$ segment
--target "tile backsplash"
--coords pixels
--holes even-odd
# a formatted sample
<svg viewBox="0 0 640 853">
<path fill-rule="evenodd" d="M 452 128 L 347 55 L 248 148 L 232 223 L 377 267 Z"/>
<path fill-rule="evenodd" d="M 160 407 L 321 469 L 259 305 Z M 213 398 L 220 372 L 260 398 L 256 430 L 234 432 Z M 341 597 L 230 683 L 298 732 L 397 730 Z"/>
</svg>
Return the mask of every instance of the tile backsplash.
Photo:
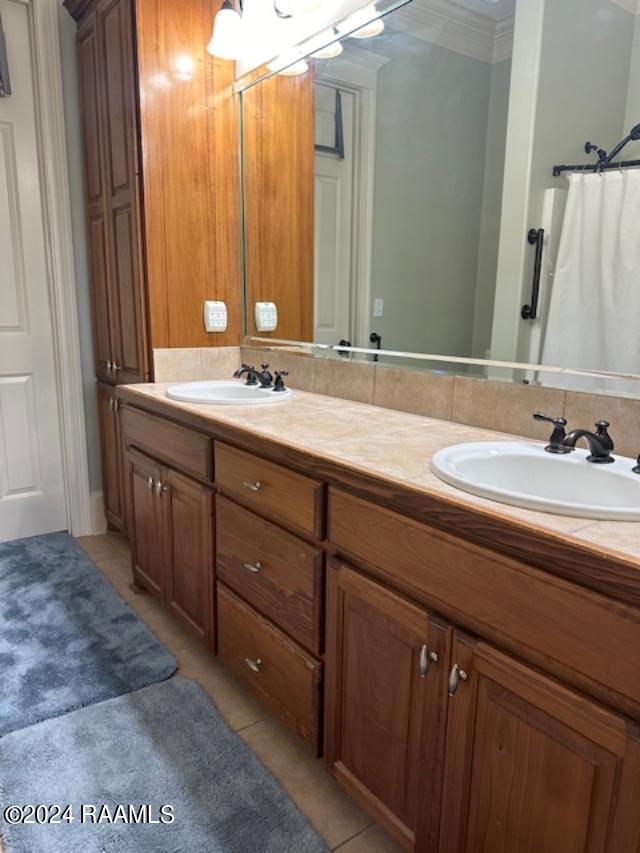
<svg viewBox="0 0 640 853">
<path fill-rule="evenodd" d="M 599 419 L 609 419 L 617 453 L 634 458 L 640 453 L 640 400 L 514 384 L 498 381 L 439 374 L 382 366 L 315 358 L 252 347 L 211 347 L 184 349 L 154 349 L 155 382 L 173 382 L 203 379 L 228 379 L 242 362 L 259 364 L 270 360 L 272 369 L 289 371 L 288 383 L 292 388 L 375 405 L 391 409 L 543 440 L 550 435 L 549 425 L 533 421 L 533 412 L 541 410 L 550 415 L 567 417 L 570 428 L 581 427 L 589 428 Z"/>
</svg>

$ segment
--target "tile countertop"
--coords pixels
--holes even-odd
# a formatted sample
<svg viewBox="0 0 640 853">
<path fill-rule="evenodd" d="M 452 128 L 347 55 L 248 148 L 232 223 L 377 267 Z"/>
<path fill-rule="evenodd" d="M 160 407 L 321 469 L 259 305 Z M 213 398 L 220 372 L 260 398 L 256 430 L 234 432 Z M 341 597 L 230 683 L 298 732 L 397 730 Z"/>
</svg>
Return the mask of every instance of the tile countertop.
<svg viewBox="0 0 640 853">
<path fill-rule="evenodd" d="M 295 390 L 291 399 L 279 405 L 258 407 L 224 406 L 183 403 L 167 399 L 165 392 L 171 383 L 127 385 L 127 391 L 165 405 L 170 409 L 187 412 L 211 422 L 223 424 L 317 457 L 333 461 L 358 472 L 488 512 L 493 516 L 530 526 L 613 556 L 640 568 L 640 522 L 607 522 L 544 513 L 514 507 L 471 495 L 444 483 L 431 472 L 429 464 L 433 452 L 452 444 L 475 441 L 510 440 L 527 443 L 533 440 L 507 434 L 382 408 L 367 404 Z"/>
</svg>

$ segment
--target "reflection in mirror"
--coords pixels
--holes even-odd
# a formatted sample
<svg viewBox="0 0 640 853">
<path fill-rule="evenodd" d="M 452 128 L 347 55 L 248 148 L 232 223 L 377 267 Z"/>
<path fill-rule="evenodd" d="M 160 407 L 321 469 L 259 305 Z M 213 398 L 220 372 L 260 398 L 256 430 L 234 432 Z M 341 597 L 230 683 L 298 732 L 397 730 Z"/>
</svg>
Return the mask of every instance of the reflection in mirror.
<svg viewBox="0 0 640 853">
<path fill-rule="evenodd" d="M 343 39 L 299 75 L 277 75 L 243 92 L 247 335 L 376 349 L 365 358 L 386 361 L 389 350 L 636 374 L 640 373 L 640 341 L 633 318 L 640 313 L 640 131 L 640 16 L 618 0 L 413 0 L 367 31 Z M 637 393 L 637 383 L 522 369 L 515 379 L 585 390 Z M 264 325 L 255 310 L 258 302 L 276 303 L 276 327 Z M 488 375 L 482 364 L 441 363 L 444 370 Z"/>
</svg>

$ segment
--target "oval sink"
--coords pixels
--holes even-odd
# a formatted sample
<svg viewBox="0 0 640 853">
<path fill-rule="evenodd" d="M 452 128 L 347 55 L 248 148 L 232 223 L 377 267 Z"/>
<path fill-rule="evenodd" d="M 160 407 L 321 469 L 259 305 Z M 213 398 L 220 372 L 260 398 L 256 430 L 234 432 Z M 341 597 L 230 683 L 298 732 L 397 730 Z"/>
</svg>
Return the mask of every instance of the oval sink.
<svg viewBox="0 0 640 853">
<path fill-rule="evenodd" d="M 538 511 L 602 520 L 640 521 L 640 475 L 632 473 L 635 461 L 618 456 L 613 464 L 599 465 L 586 461 L 588 450 L 577 449 L 570 454 L 559 456 L 546 453 L 542 444 L 509 442 L 482 442 L 456 445 L 437 451 L 431 459 L 431 469 L 442 480 L 464 491 L 500 502 Z"/>
<path fill-rule="evenodd" d="M 216 381 L 202 381 L 188 382 L 174 385 L 168 388 L 166 392 L 167 397 L 176 401 L 220 405 L 265 405 L 282 403 L 291 398 L 292 393 L 291 389 L 277 392 L 270 388 L 263 388 L 259 386 L 249 386 L 238 380 L 220 380 Z"/>
</svg>

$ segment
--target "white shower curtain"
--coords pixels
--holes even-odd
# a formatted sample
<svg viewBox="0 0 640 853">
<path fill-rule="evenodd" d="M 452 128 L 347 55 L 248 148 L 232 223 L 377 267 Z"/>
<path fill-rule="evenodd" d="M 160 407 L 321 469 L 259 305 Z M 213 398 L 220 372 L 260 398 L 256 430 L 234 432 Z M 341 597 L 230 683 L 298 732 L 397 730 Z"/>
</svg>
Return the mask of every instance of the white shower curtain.
<svg viewBox="0 0 640 853">
<path fill-rule="evenodd" d="M 542 361 L 547 365 L 640 374 L 640 170 L 628 170 L 569 175 L 570 187 L 552 290 Z M 606 391 L 640 396 L 640 382 L 575 377 L 544 374 L 544 384 L 586 391 Z"/>
</svg>

